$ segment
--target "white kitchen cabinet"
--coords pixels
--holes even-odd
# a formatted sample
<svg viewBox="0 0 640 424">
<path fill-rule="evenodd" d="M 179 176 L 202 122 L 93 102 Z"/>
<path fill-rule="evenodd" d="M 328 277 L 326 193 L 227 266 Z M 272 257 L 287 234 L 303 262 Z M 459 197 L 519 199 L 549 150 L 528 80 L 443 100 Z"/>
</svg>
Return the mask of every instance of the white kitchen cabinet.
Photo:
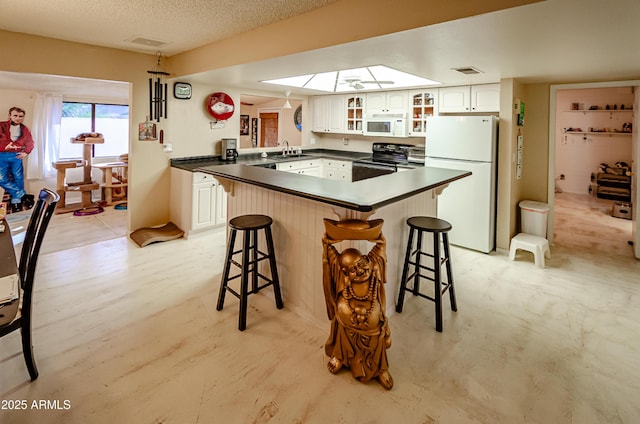
<svg viewBox="0 0 640 424">
<path fill-rule="evenodd" d="M 198 172 L 193 172 L 176 168 L 171 168 L 170 218 L 172 222 L 185 232 L 185 239 L 192 233 L 212 228 L 217 226 L 226 224 L 226 194 L 222 187 L 212 175 Z"/>
<path fill-rule="evenodd" d="M 337 180 L 352 181 L 352 161 L 347 161 L 324 158 L 322 167 L 323 173 L 322 175 L 324 178 Z"/>
<path fill-rule="evenodd" d="M 275 169 L 282 171 L 314 176 L 337 180 L 351 181 L 351 174 L 352 162 L 348 161 L 325 158 L 298 160 L 288 162 L 278 163 Z"/>
<path fill-rule="evenodd" d="M 300 174 L 323 177 L 322 160 L 323 159 L 319 158 L 317 159 L 312 159 L 295 161 L 279 163 L 276 165 L 278 170 L 287 172 L 291 172 Z"/>
<path fill-rule="evenodd" d="M 352 95 L 345 95 L 346 109 L 346 122 L 345 133 L 363 134 L 364 124 L 364 108 L 365 100 L 364 96 Z"/>
<path fill-rule="evenodd" d="M 216 188 L 216 212 L 215 225 L 226 225 L 227 219 L 227 194 L 225 191 L 223 186 L 219 183 L 217 183 Z"/>
<path fill-rule="evenodd" d="M 192 220 L 190 230 L 194 231 L 214 226 L 216 217 L 216 199 L 217 195 L 216 190 L 217 184 L 215 180 L 211 175 L 198 173 L 194 173 L 194 179 L 192 197 Z"/>
<path fill-rule="evenodd" d="M 438 113 L 437 107 L 438 101 L 438 88 L 434 89 L 426 89 L 409 91 L 409 106 L 410 110 L 409 123 L 409 136 L 426 136 L 426 121 L 428 116 L 436 116 Z"/>
<path fill-rule="evenodd" d="M 344 100 L 345 95 L 328 95 L 326 96 L 317 96 L 313 97 L 313 122 L 312 131 L 317 132 L 344 133 L 346 120 L 346 104 Z"/>
<path fill-rule="evenodd" d="M 466 86 L 447 87 L 439 88 L 438 93 L 439 100 L 438 107 L 439 113 L 481 112 L 500 112 L 500 83 L 494 84 L 486 84 Z"/>
<path fill-rule="evenodd" d="M 472 85 L 471 88 L 471 101 L 472 111 L 477 112 L 500 112 L 500 84 L 494 84 Z"/>
<path fill-rule="evenodd" d="M 375 92 L 366 93 L 365 105 L 366 115 L 386 113 L 397 114 L 407 113 L 408 94 L 408 90 L 401 90 L 399 91 Z"/>
<path fill-rule="evenodd" d="M 455 87 L 444 87 L 439 89 L 439 113 L 462 112 L 470 112 L 471 105 L 470 86 L 457 86 Z"/>
</svg>

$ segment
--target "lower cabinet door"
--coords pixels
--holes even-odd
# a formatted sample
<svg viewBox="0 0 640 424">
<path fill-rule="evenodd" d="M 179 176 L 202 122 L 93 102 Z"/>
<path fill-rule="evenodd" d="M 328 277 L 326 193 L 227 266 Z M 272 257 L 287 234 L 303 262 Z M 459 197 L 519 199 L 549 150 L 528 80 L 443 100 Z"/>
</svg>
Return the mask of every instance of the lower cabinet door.
<svg viewBox="0 0 640 424">
<path fill-rule="evenodd" d="M 192 231 L 212 226 L 216 224 L 216 191 L 218 184 L 211 182 L 194 184 L 193 189 Z"/>
<path fill-rule="evenodd" d="M 215 222 L 217 225 L 226 224 L 227 212 L 227 194 L 224 190 L 223 186 L 220 184 L 216 184 L 216 215 Z"/>
</svg>

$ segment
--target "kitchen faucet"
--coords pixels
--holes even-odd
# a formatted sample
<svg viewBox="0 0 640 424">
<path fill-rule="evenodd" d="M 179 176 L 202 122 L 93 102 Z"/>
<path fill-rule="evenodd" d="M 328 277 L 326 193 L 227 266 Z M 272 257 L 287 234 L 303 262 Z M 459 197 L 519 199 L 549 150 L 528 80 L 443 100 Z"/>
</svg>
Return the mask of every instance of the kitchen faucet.
<svg viewBox="0 0 640 424">
<path fill-rule="evenodd" d="M 286 148 L 283 148 L 282 156 L 287 156 L 287 155 L 289 151 L 289 145 L 288 141 L 284 140 L 282 141 L 286 144 Z"/>
</svg>

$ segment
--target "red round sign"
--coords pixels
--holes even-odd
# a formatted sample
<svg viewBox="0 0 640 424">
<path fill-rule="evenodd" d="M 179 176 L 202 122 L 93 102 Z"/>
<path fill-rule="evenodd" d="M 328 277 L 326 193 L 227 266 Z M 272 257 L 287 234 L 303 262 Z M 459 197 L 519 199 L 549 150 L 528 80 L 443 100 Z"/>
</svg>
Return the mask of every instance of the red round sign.
<svg viewBox="0 0 640 424">
<path fill-rule="evenodd" d="M 209 95 L 206 100 L 206 109 L 209 114 L 214 118 L 218 120 L 227 120 L 233 115 L 235 108 L 232 98 L 225 93 L 217 92 Z"/>
</svg>

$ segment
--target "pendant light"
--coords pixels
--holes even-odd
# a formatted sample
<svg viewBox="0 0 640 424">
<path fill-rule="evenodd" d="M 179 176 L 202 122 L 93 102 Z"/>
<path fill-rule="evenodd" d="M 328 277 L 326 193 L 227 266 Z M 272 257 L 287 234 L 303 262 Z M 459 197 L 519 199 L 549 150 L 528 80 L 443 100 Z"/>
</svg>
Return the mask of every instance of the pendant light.
<svg viewBox="0 0 640 424">
<path fill-rule="evenodd" d="M 289 90 L 285 92 L 286 96 L 286 100 L 285 104 L 281 107 L 284 109 L 291 109 L 292 107 L 289 101 L 289 96 L 291 93 L 291 91 Z"/>
</svg>

